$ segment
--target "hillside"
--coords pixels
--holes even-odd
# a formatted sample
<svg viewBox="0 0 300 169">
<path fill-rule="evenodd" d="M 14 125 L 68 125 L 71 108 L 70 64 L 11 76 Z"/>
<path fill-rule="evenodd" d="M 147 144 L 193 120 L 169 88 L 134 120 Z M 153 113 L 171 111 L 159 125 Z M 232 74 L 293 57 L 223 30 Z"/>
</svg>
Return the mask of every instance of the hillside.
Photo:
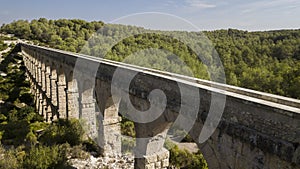
<svg viewBox="0 0 300 169">
<path fill-rule="evenodd" d="M 203 32 L 212 42 L 222 61 L 226 76 L 226 83 L 229 84 L 295 98 L 300 98 L 300 91 L 299 87 L 300 81 L 300 30 L 281 30 L 275 31 L 253 32 L 243 31 L 232 29 L 220 30 Z M 70 20 L 65 19 L 53 20 L 49 20 L 43 18 L 29 22 L 22 20 L 16 21 L 2 26 L 0 32 L 12 34 L 18 37 L 34 41 L 37 44 L 74 52 L 79 52 L 97 56 L 101 55 L 103 40 L 103 35 L 107 36 L 109 42 L 129 33 L 139 34 L 146 29 L 138 27 L 117 25 L 108 25 L 101 22 L 88 22 L 76 19 Z M 137 52 L 142 49 L 152 48 L 165 49 L 179 56 L 191 70 L 195 77 L 209 79 L 207 68 L 185 45 L 178 40 L 154 33 L 137 35 L 124 39 L 116 44 L 105 57 L 112 60 L 123 61 L 127 56 Z M 171 55 L 162 53 L 165 57 L 155 58 L 158 56 L 151 56 L 151 58 L 146 56 L 134 57 L 129 62 L 143 66 L 155 68 L 177 73 L 184 73 L 189 72 L 174 62 L 174 57 L 167 57 Z M 201 38 L 202 34 L 197 32 L 166 32 L 169 34 L 176 33 L 184 39 L 193 39 L 196 44 L 198 39 Z M 106 27 L 99 32 L 94 36 L 97 30 L 103 27 Z M 209 56 L 214 54 L 206 53 L 203 56 Z M 215 71 L 221 71 L 217 67 Z M 146 55 L 152 52 L 146 52 Z"/>
</svg>

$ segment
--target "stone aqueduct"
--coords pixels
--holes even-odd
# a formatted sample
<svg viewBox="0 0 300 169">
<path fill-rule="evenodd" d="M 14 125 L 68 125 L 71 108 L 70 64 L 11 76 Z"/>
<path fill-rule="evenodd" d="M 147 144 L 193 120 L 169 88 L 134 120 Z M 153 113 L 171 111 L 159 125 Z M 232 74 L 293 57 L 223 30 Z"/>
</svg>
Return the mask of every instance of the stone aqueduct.
<svg viewBox="0 0 300 169">
<path fill-rule="evenodd" d="M 217 129 L 207 141 L 198 145 L 208 163 L 210 169 L 296 169 L 300 168 L 300 101 L 293 99 L 207 81 L 185 77 L 165 72 L 142 68 L 92 57 L 87 57 L 77 54 L 22 43 L 18 45 L 18 50 L 22 53 L 28 76 L 31 82 L 37 110 L 49 121 L 59 118 L 81 118 L 88 122 L 88 127 L 96 130 L 90 130 L 90 136 L 99 136 L 97 141 L 101 146 L 103 155 L 117 155 L 121 150 L 119 104 L 113 101 L 111 91 L 112 86 L 118 89 L 118 84 L 112 84 L 112 75 L 117 68 L 138 73 L 132 83 L 129 91 L 131 103 L 138 109 L 145 110 L 149 107 L 148 95 L 154 89 L 162 89 L 168 98 L 166 110 L 155 120 L 146 124 L 135 124 L 136 133 L 138 138 L 150 137 L 136 144 L 144 156 L 135 159 L 135 168 L 166 168 L 168 164 L 169 152 L 163 148 L 164 138 L 169 125 L 178 117 L 180 106 L 193 106 L 180 101 L 181 96 L 178 88 L 178 84 L 184 85 L 187 89 L 198 89 L 200 97 L 200 104 L 196 121 L 189 133 L 197 141 L 210 107 L 212 94 L 226 96 L 226 102 L 223 115 Z M 82 75 L 79 82 L 74 75 L 74 68 L 77 59 L 84 59 L 86 64 L 81 65 L 78 74 Z M 92 66 L 99 66 L 94 77 L 87 73 Z M 102 116 L 101 121 L 94 115 Z"/>
</svg>

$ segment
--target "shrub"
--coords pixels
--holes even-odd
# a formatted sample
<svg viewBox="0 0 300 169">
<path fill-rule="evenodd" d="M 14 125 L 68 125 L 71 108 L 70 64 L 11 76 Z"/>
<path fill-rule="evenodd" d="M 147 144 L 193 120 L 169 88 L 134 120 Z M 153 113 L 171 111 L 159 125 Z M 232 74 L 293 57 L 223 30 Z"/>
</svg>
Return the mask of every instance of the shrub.
<svg viewBox="0 0 300 169">
<path fill-rule="evenodd" d="M 21 93 L 19 99 L 20 101 L 30 105 L 33 103 L 33 99 L 32 94 L 28 93 Z"/>
<path fill-rule="evenodd" d="M 37 138 L 35 134 L 31 131 L 26 135 L 26 136 L 25 140 L 29 143 L 31 144 L 29 145 L 36 145 L 38 141 L 37 142 Z"/>
<path fill-rule="evenodd" d="M 74 158 L 85 159 L 85 160 L 89 158 L 90 154 L 83 150 L 85 148 L 81 145 L 76 145 L 78 146 L 74 146 L 70 148 L 69 148 L 68 152 L 68 156 L 71 156 L 69 157 Z"/>
<path fill-rule="evenodd" d="M 23 157 L 22 155 L 17 153 L 17 151 L 13 149 L 14 150 L 10 150 L 6 151 L 1 145 L 0 150 L 0 155 L 1 153 L 0 160 L 0 168 L 7 169 L 16 169 L 21 167 L 22 157 Z"/>
<path fill-rule="evenodd" d="M 134 124 L 133 122 L 128 120 L 125 118 L 123 118 L 121 124 L 121 133 L 124 135 L 128 136 L 135 137 L 136 133 L 135 132 Z"/>
<path fill-rule="evenodd" d="M 55 145 L 50 147 L 44 146 L 40 146 L 31 148 L 30 150 L 26 155 L 23 164 L 23 168 L 38 169 L 60 168 L 62 168 L 66 165 L 67 158 L 66 157 L 66 147 L 62 145 L 58 146 L 59 145 Z"/>
<path fill-rule="evenodd" d="M 13 145 L 17 146 L 23 144 L 25 140 L 26 136 L 30 131 L 28 124 L 28 122 L 24 121 L 11 121 L 13 122 L 9 122 L 6 124 L 1 124 L 0 126 L 1 128 L 4 132 L 2 136 L 2 143 L 8 144 L 9 145 Z"/>
<path fill-rule="evenodd" d="M 65 120 L 67 119 L 58 119 L 60 120 L 56 121 L 49 125 L 49 126 L 44 132 L 40 138 L 41 142 L 47 144 L 45 145 L 50 145 L 68 143 L 72 146 L 81 144 L 82 143 L 84 131 L 80 123 L 77 119 Z"/>
<path fill-rule="evenodd" d="M 207 164 L 203 156 L 199 150 L 197 153 L 191 153 L 186 150 L 187 149 L 182 150 L 178 148 L 178 146 L 171 142 L 167 140 L 165 144 L 165 146 L 170 152 L 170 164 L 175 167 L 178 168 L 198 169 L 208 169 Z"/>
<path fill-rule="evenodd" d="M 84 149 L 88 152 L 92 152 L 93 154 L 93 156 L 99 157 L 101 154 L 101 149 L 97 143 L 93 140 L 89 138 L 88 140 L 83 141 Z"/>
<path fill-rule="evenodd" d="M 0 123 L 1 123 L 7 120 L 7 118 L 4 114 L 0 114 Z"/>
<path fill-rule="evenodd" d="M 123 137 L 122 140 L 122 152 L 126 153 L 130 153 L 133 149 L 135 146 L 135 139 L 133 138 L 129 138 Z"/>
</svg>

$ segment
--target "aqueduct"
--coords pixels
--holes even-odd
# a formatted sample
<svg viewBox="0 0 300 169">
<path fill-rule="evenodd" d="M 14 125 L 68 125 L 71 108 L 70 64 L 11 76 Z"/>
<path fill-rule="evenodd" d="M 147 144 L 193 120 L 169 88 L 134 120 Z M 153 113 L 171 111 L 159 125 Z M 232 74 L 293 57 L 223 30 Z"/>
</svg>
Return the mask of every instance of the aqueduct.
<svg viewBox="0 0 300 169">
<path fill-rule="evenodd" d="M 96 137 L 103 150 L 103 156 L 115 155 L 121 152 L 120 121 L 119 113 L 120 109 L 120 102 L 115 102 L 110 88 L 115 88 L 120 91 L 129 93 L 132 104 L 139 110 L 147 110 L 149 106 L 149 93 L 156 88 L 163 91 L 168 99 L 165 111 L 154 121 L 147 123 L 136 123 L 135 128 L 138 138 L 150 138 L 136 144 L 143 158 L 135 158 L 135 168 L 164 168 L 168 167 L 169 152 L 163 146 L 167 129 L 178 117 L 180 106 L 185 106 L 191 109 L 197 109 L 198 114 L 195 123 L 189 133 L 197 141 L 210 108 L 215 105 L 210 102 L 213 94 L 226 97 L 225 109 L 217 129 L 207 141 L 197 144 L 208 163 L 210 169 L 250 169 L 254 168 L 265 169 L 300 169 L 300 101 L 298 100 L 212 82 L 181 76 L 175 74 L 148 69 L 92 57 L 87 57 L 77 54 L 22 43 L 18 45 L 23 56 L 28 77 L 31 83 L 37 110 L 44 116 L 46 121 L 50 121 L 60 118 L 82 118 L 87 124 L 91 137 Z M 127 92 L 118 83 L 112 83 L 113 74 L 117 68 L 124 71 L 137 73 Z M 181 97 L 178 84 L 185 86 L 186 90 L 199 92 L 200 100 L 199 107 L 193 107 L 192 103 L 181 101 Z M 86 60 L 78 70 L 74 70 L 78 58 Z M 98 65 L 98 69 L 95 75 L 90 75 L 88 70 Z M 80 81 L 76 78 L 80 76 Z M 193 93 L 190 97 L 194 98 Z"/>
</svg>

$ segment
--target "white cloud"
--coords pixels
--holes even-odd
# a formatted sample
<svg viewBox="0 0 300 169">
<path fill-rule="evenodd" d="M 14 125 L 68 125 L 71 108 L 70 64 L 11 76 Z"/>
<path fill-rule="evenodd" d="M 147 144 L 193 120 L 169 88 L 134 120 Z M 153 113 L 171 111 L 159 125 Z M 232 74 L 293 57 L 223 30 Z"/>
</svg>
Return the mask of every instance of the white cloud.
<svg viewBox="0 0 300 169">
<path fill-rule="evenodd" d="M 247 5 L 243 6 L 242 13 L 246 13 L 253 12 L 258 10 L 267 9 L 287 8 L 296 8 L 300 6 L 300 2 L 297 0 L 272 0 L 274 1 L 267 0 L 263 0 L 261 1 L 257 1 L 252 3 L 246 4 Z"/>
<path fill-rule="evenodd" d="M 215 8 L 216 6 L 215 4 L 211 4 L 202 0 L 185 0 L 186 4 L 187 2 L 188 7 L 203 9 L 208 8 Z"/>
</svg>

